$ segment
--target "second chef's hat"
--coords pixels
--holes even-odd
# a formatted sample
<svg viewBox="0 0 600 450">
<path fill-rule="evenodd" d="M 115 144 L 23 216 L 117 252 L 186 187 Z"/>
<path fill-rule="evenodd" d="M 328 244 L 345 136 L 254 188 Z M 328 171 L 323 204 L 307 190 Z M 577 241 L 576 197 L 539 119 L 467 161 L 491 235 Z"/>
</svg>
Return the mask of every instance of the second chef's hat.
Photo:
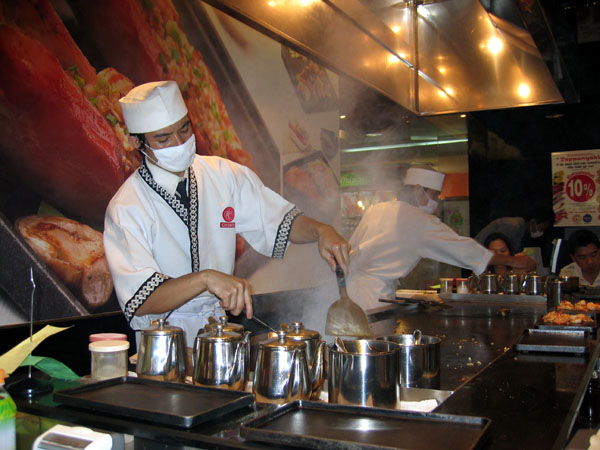
<svg viewBox="0 0 600 450">
<path fill-rule="evenodd" d="M 183 118 L 188 112 L 177 83 L 173 81 L 149 82 L 135 87 L 119 100 L 125 123 L 130 134 L 146 133 L 155 131 L 171 125 Z"/>
<path fill-rule="evenodd" d="M 412 167 L 407 170 L 404 185 L 418 185 L 441 192 L 445 175 L 432 169 L 419 168 L 415 167 Z"/>
</svg>

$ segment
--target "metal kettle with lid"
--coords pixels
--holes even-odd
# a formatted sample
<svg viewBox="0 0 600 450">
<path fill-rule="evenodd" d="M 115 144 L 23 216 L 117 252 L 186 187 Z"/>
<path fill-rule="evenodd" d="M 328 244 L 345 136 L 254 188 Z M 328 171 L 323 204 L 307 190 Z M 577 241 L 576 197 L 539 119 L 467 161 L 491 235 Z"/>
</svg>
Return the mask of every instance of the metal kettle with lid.
<svg viewBox="0 0 600 450">
<path fill-rule="evenodd" d="M 232 390 L 244 390 L 247 382 L 250 356 L 250 332 L 246 331 L 243 335 L 235 332 L 225 330 L 226 325 L 219 323 L 207 331 L 201 332 L 195 338 L 192 356 L 194 365 L 193 374 L 193 382 L 197 385 L 222 388 Z"/>
<path fill-rule="evenodd" d="M 486 294 L 498 294 L 498 282 L 497 275 L 491 272 L 486 272 L 479 277 L 479 292 Z"/>
<path fill-rule="evenodd" d="M 535 272 L 531 272 L 526 275 L 525 276 L 522 287 L 523 292 L 528 295 L 543 295 L 543 277 Z"/>
<path fill-rule="evenodd" d="M 156 321 L 153 321 L 151 326 L 141 331 L 141 335 L 138 353 L 138 358 L 136 368 L 136 372 L 139 377 L 153 379 L 162 381 L 185 382 L 186 366 L 186 354 L 183 331 L 180 327 L 170 326 L 164 318 L 161 318 Z"/>
<path fill-rule="evenodd" d="M 218 317 L 218 320 L 211 316 L 208 319 L 208 323 L 198 333 L 206 332 L 212 330 L 216 330 L 217 325 L 222 324 L 224 331 L 237 333 L 243 336 L 244 332 L 244 326 L 240 324 L 234 323 L 229 322 L 228 317 L 226 315 Z"/>
<path fill-rule="evenodd" d="M 319 332 L 304 328 L 303 323 L 299 321 L 293 322 L 291 327 L 284 322 L 280 326 L 282 330 L 286 331 L 286 336 L 290 339 L 297 341 L 302 341 L 306 343 L 307 362 L 310 370 L 314 362 L 318 346 L 321 341 L 321 337 Z M 273 332 L 269 333 L 269 337 L 276 337 L 277 335 Z"/>
<path fill-rule="evenodd" d="M 288 338 L 285 330 L 279 330 L 277 337 L 260 345 L 256 362 L 253 385 L 253 392 L 257 402 L 282 404 L 295 400 L 317 397 L 324 380 L 324 352 L 325 342 L 319 342 L 312 368 L 308 367 L 306 348 L 306 342 Z"/>
</svg>

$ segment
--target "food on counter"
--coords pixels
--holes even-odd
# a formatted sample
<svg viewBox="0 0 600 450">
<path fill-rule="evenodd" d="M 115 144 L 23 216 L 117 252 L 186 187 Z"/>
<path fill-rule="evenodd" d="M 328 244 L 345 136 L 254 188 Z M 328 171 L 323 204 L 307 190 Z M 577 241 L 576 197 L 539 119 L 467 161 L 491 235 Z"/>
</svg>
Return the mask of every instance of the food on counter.
<svg viewBox="0 0 600 450">
<path fill-rule="evenodd" d="M 88 310 L 93 311 L 106 303 L 112 293 L 113 285 L 103 247 L 102 234 L 88 226 L 73 220 L 61 217 L 27 216 L 17 220 L 16 227 L 25 240 L 42 259 L 71 290 Z"/>
<path fill-rule="evenodd" d="M 542 317 L 542 322 L 547 324 L 562 325 L 573 325 L 577 324 L 594 323 L 593 319 L 586 315 L 582 313 L 578 314 L 573 314 L 567 313 L 563 311 L 551 311 Z"/>
<path fill-rule="evenodd" d="M 180 27 L 178 13 L 170 0 L 105 0 L 101 2 L 85 0 L 69 0 L 76 16 L 95 43 L 106 62 L 132 79 L 136 84 L 169 79 L 177 82 L 185 99 L 196 137 L 198 153 L 225 157 L 254 169 L 250 155 L 243 147 L 222 100 L 215 81 L 201 54 L 190 43 L 186 35 Z"/>
<path fill-rule="evenodd" d="M 0 156 L 7 174 L 18 173 L 18 180 L 57 207 L 79 216 L 98 220 L 103 218 L 106 205 L 125 177 L 139 165 L 140 157 L 128 144 L 118 106 L 114 106 L 114 98 L 123 90 L 129 90 L 134 84 L 112 68 L 98 74 L 78 48 L 48 0 L 30 0 L 19 2 L 3 2 L 1 6 L 0 47 L 0 93 L 0 108 L 2 115 L 0 130 Z"/>
<path fill-rule="evenodd" d="M 292 166 L 285 172 L 284 177 L 285 182 L 290 186 L 315 201 L 322 202 L 323 198 L 319 192 L 312 177 L 303 168 L 296 166 Z"/>
<path fill-rule="evenodd" d="M 563 310 L 568 310 L 591 311 L 600 311 L 600 303 L 590 302 L 585 301 L 587 300 L 581 300 L 575 304 L 571 302 L 563 300 L 558 307 L 558 309 Z"/>
</svg>

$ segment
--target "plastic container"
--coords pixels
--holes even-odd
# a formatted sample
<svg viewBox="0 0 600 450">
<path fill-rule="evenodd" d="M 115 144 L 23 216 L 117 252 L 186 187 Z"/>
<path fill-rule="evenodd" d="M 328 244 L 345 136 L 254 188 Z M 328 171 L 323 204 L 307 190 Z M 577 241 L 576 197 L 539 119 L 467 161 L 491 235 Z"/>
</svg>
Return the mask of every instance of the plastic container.
<svg viewBox="0 0 600 450">
<path fill-rule="evenodd" d="M 90 344 L 92 342 L 103 341 L 114 340 L 127 341 L 127 336 L 126 334 L 118 333 L 98 333 L 96 334 L 91 334 L 89 337 Z"/>
<path fill-rule="evenodd" d="M 16 413 L 17 409 L 14 401 L 6 390 L 4 384 L 4 370 L 0 368 L 0 449 L 7 450 L 16 450 L 16 430 L 15 426 L 16 420 Z"/>
<path fill-rule="evenodd" d="M 91 378 L 98 381 L 113 378 L 127 376 L 128 372 L 128 357 L 129 341 L 113 340 L 101 341 L 103 340 L 89 343 L 89 348 L 91 352 Z"/>
</svg>

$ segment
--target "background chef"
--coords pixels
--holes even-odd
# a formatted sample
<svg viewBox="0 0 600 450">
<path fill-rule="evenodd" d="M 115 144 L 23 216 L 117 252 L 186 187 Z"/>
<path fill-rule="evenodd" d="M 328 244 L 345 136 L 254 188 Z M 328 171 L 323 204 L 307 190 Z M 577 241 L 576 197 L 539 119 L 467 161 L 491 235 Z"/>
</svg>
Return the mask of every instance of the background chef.
<svg viewBox="0 0 600 450">
<path fill-rule="evenodd" d="M 177 84 L 172 81 L 146 83 L 133 89 L 119 101 L 132 145 L 146 155 L 139 169 L 128 178 L 111 200 L 105 216 L 104 245 L 118 300 L 133 330 L 145 329 L 152 320 L 169 314 L 169 324 L 183 328 L 188 348 L 192 345 L 198 330 L 210 316 L 219 317 L 226 310 L 237 316 L 245 307 L 247 317 L 253 316 L 249 282 L 233 275 L 237 232 L 256 250 L 269 257 L 282 258 L 290 241 L 296 243 L 318 242 L 319 253 L 334 270 L 336 259 L 346 269 L 349 245 L 332 227 L 305 216 L 293 205 L 265 186 L 253 171 L 223 158 L 196 155 L 194 135 L 185 104 Z"/>
<path fill-rule="evenodd" d="M 407 275 L 423 257 L 429 259 L 470 269 L 479 274 L 485 271 L 488 265 L 502 264 L 521 269 L 531 270 L 535 269 L 535 262 L 526 255 L 515 255 L 495 254 L 482 246 L 473 239 L 459 235 L 436 216 L 439 209 L 439 198 L 445 175 L 428 167 L 412 167 L 407 170 L 404 182 L 405 187 L 399 194 L 399 200 L 380 203 L 372 206 L 367 210 L 350 239 L 351 250 L 347 278 L 348 295 L 356 302 L 367 308 L 380 307 L 379 298 L 394 298 L 398 279 Z"/>
</svg>

